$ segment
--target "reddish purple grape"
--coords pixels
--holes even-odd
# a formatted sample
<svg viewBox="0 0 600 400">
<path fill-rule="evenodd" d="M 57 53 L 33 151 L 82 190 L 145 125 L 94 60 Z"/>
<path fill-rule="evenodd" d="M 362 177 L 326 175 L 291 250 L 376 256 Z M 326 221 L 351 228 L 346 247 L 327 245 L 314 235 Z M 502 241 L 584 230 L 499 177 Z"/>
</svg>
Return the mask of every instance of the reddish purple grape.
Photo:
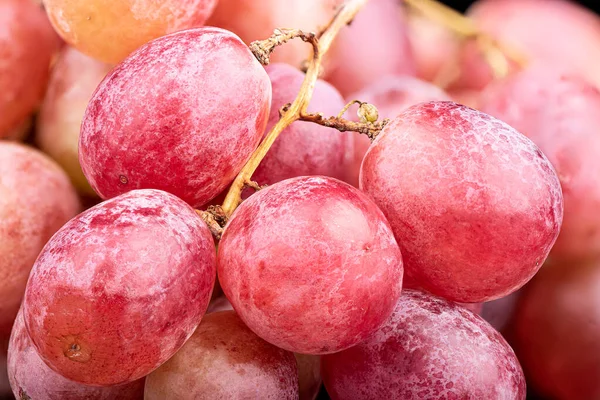
<svg viewBox="0 0 600 400">
<path fill-rule="evenodd" d="M 320 371 L 320 356 L 295 353 L 297 363 L 299 379 L 299 400 L 315 400 L 320 390 L 322 381 Z"/>
<path fill-rule="evenodd" d="M 541 151 L 528 139 L 506 124 L 481 112 L 450 102 L 428 102 L 411 107 L 386 126 L 366 154 L 361 169 L 361 188 L 374 199 L 387 217 L 402 251 L 407 277 L 418 286 L 434 294 L 459 302 L 482 302 L 505 296 L 523 286 L 540 268 L 556 239 L 561 225 L 563 206 L 560 183 L 553 167 Z"/>
<path fill-rule="evenodd" d="M 264 341 L 251 331 L 232 310 L 208 314 L 194 334 L 175 356 L 147 377 L 144 400 L 203 400 L 254 399 L 291 400 L 298 399 L 298 375 L 296 361 L 292 353 L 276 347 Z"/>
<path fill-rule="evenodd" d="M 27 333 L 24 322 L 22 312 L 19 312 L 12 331 L 8 356 L 8 372 L 14 396 L 18 399 L 71 400 L 142 400 L 144 396 L 144 378 L 124 385 L 107 387 L 93 387 L 70 381 L 52 370 L 44 363 L 36 351 Z"/>
<path fill-rule="evenodd" d="M 353 137 L 352 133 L 342 133 L 332 128 L 328 128 L 309 122 L 296 121 L 283 131 L 260 164 L 252 179 L 261 184 L 270 184 L 293 177 L 309 175 L 321 175 L 330 176 L 341 179 L 345 176 L 345 171 L 352 153 Z M 273 89 L 272 105 L 266 132 L 280 119 L 279 110 L 284 104 L 293 102 L 298 93 L 305 76 L 302 72 L 286 64 L 276 63 L 266 67 Z M 344 100 L 334 87 L 322 80 L 317 80 L 308 112 L 321 112 L 328 116 L 338 114 L 343 108 L 345 104 Z"/>
<path fill-rule="evenodd" d="M 261 138 L 267 121 L 271 96 L 271 86 L 267 74 L 243 42 L 230 32 L 216 28 L 198 28 L 179 32 L 159 38 L 143 46 L 118 65 L 102 82 L 90 101 L 83 120 L 80 141 L 80 159 L 84 174 L 96 192 L 103 198 L 110 198 L 134 189 L 150 188 L 163 190 L 176 195 L 195 207 L 199 207 L 220 193 L 233 179 L 248 159 Z"/>
<path fill-rule="evenodd" d="M 482 110 L 506 122 L 527 136 L 538 145 L 555 167 L 563 190 L 565 210 L 561 233 L 551 252 L 551 258 L 564 260 L 592 258 L 600 254 L 600 135 L 598 131 L 600 124 L 600 93 L 597 88 L 577 77 L 562 73 L 545 65 L 534 65 L 491 85 L 482 93 L 480 106 Z"/>
<path fill-rule="evenodd" d="M 379 209 L 366 195 L 349 185 L 329 177 L 300 177 L 283 181 L 260 191 L 241 204 L 227 224 L 219 246 L 218 259 L 218 275 L 224 292 L 236 311 L 248 326 L 262 338 L 282 348 L 300 353 L 321 354 L 342 350 L 362 341 L 378 328 L 390 314 L 400 293 L 402 282 L 402 257 L 388 223 Z"/>
<path fill-rule="evenodd" d="M 360 400 L 365 399 L 475 399 L 524 400 L 526 396 L 526 385 L 522 370 L 513 351 L 500 334 L 478 316 L 460 306 L 432 295 L 412 290 L 404 290 L 392 316 L 378 331 L 363 343 L 341 352 L 322 357 L 322 376 L 328 392 L 333 400 L 344 399 Z"/>
<path fill-rule="evenodd" d="M 43 360 L 53 369 L 70 380 L 86 384 L 106 386 L 130 382 L 145 376 L 172 356 L 192 334 L 207 309 L 215 279 L 215 249 L 213 239 L 206 225 L 194 210 L 181 200 L 165 192 L 148 189 L 133 191 L 95 206 L 68 222 L 48 243 L 42 251 L 32 270 L 25 293 L 23 315 L 33 343 Z"/>
</svg>

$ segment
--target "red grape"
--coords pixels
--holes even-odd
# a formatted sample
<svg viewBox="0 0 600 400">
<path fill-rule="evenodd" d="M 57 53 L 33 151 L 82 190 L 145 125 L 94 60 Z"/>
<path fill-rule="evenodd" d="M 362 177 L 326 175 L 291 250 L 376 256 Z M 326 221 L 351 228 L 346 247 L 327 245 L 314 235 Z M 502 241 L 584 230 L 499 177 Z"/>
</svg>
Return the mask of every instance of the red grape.
<svg viewBox="0 0 600 400">
<path fill-rule="evenodd" d="M 57 50 L 59 41 L 43 11 L 31 1 L 17 0 L 1 0 L 0 5 L 0 46 L 1 52 L 0 75 L 0 138 L 5 137 L 32 113 L 42 99 L 49 75 L 49 68 L 52 55 Z"/>
<path fill-rule="evenodd" d="M 241 204 L 227 224 L 219 246 L 218 257 L 218 275 L 224 292 L 236 311 L 248 326 L 262 338 L 282 348 L 301 353 L 320 354 L 338 351 L 356 344 L 364 339 L 381 325 L 390 314 L 400 293 L 402 281 L 402 262 L 401 255 L 388 223 L 374 203 L 358 190 L 344 183 L 329 177 L 300 177 L 283 181 L 260 191 Z"/>
<path fill-rule="evenodd" d="M 421 102 L 436 100 L 450 100 L 450 96 L 441 89 L 432 84 L 410 76 L 395 76 L 391 75 L 381 78 L 361 91 L 350 96 L 348 99 L 355 99 L 375 105 L 378 109 L 380 121 L 386 118 L 393 118 L 409 107 Z M 354 155 L 353 162 L 348 171 L 349 176 L 348 181 L 354 185 L 358 186 L 360 168 L 363 158 L 371 144 L 371 140 L 365 135 L 360 135 L 356 134 L 354 137 Z M 352 117 L 353 120 L 358 121 L 358 117 Z M 355 105 L 351 110 L 357 109 Z"/>
<path fill-rule="evenodd" d="M 7 339 L 20 305 L 30 271 L 41 249 L 50 238 L 62 225 L 79 212 L 80 206 L 76 192 L 65 173 L 50 159 L 37 150 L 18 144 L 7 142 L 0 142 L 0 341 Z"/>
<path fill-rule="evenodd" d="M 220 193 L 234 178 L 249 158 L 262 136 L 268 118 L 271 96 L 271 85 L 267 74 L 243 42 L 232 33 L 216 28 L 200 28 L 180 32 L 162 37 L 143 46 L 114 69 L 100 85 L 90 101 L 83 120 L 80 142 L 80 159 L 84 173 L 91 185 L 102 198 L 110 198 L 133 189 L 151 188 L 164 190 L 178 196 L 194 207 L 199 207 Z"/>
<path fill-rule="evenodd" d="M 600 125 L 600 93 L 596 88 L 577 77 L 562 73 L 545 65 L 534 65 L 529 68 L 491 85 L 481 95 L 481 109 L 513 126 L 536 143 L 547 156 L 557 171 L 563 191 L 565 212 L 560 235 L 551 253 L 551 257 L 563 260 L 587 258 L 600 255 L 600 148 L 600 135 L 597 130 Z"/>
<path fill-rule="evenodd" d="M 193 209 L 174 196 L 162 191 L 148 189 L 132 191 L 91 208 L 69 222 L 48 242 L 36 262 L 30 276 L 24 299 L 24 319 L 33 343 L 43 360 L 52 368 L 67 378 L 81 383 L 105 386 L 130 382 L 146 375 L 170 358 L 187 340 L 199 323 L 208 305 L 215 278 L 215 249 L 212 237 L 206 225 Z"/>
<path fill-rule="evenodd" d="M 202 26 L 211 13 L 218 0 L 122 0 L 112 1 L 108 4 L 101 0 L 42 0 L 56 31 L 71 45 L 91 56 L 106 62 L 119 62 L 138 47 L 155 38 L 183 29 Z"/>
<path fill-rule="evenodd" d="M 560 184 L 552 166 L 540 150 L 528 139 L 506 124 L 481 112 L 450 102 L 428 102 L 411 107 L 386 126 L 366 154 L 361 168 L 361 188 L 374 199 L 389 220 L 402 251 L 407 277 L 428 292 L 459 302 L 482 302 L 505 296 L 523 286 L 540 268 L 556 239 L 561 225 L 563 206 Z"/>
<path fill-rule="evenodd" d="M 233 311 L 224 311 L 207 315 L 191 338 L 173 358 L 147 377 L 144 400 L 164 400 L 175 399 L 179 400 L 224 399 L 271 399 L 275 400 L 298 399 L 298 382 L 296 362 L 293 354 L 269 344 L 254 334 Z"/>
<path fill-rule="evenodd" d="M 600 397 L 600 383 L 598 379 L 600 372 L 600 316 L 600 264 L 597 260 L 583 264 L 550 265 L 543 268 L 530 284 L 525 287 L 516 312 L 514 331 L 514 342 L 515 350 L 532 385 L 548 398 L 565 400 L 594 399 Z"/>
<path fill-rule="evenodd" d="M 69 400 L 142 400 L 144 392 L 144 378 L 121 386 L 101 387 L 88 386 L 68 380 L 55 372 L 44 363 L 37 353 L 27 333 L 24 322 L 22 312 L 19 312 L 12 332 L 8 356 L 8 371 L 13 393 L 17 399 Z"/>
<path fill-rule="evenodd" d="M 275 142 L 253 176 L 253 180 L 261 184 L 270 184 L 293 177 L 308 175 L 324 175 L 339 178 L 344 177 L 349 158 L 352 153 L 352 134 L 340 132 L 332 128 L 328 128 L 309 122 L 297 121 L 287 128 Z M 284 104 L 293 102 L 300 89 L 304 76 L 300 71 L 286 64 L 278 63 L 267 66 L 266 70 L 270 77 L 273 89 L 272 105 L 266 132 L 280 119 L 279 110 Z M 309 108 L 309 112 L 321 112 L 327 115 L 336 115 L 341 111 L 345 104 L 344 100 L 334 87 L 326 82 L 318 80 L 315 86 L 315 90 Z"/>
<path fill-rule="evenodd" d="M 381 329 L 363 343 L 341 352 L 322 357 L 322 373 L 325 386 L 332 399 L 429 399 L 501 399 L 506 400 L 525 399 L 526 389 L 524 376 L 515 354 L 500 334 L 479 317 L 457 305 L 431 295 L 411 290 L 404 290 L 393 314 Z"/>
<path fill-rule="evenodd" d="M 415 65 L 409 40 L 406 22 L 402 7 L 397 0 L 369 0 L 366 5 L 357 15 L 350 26 L 341 31 L 336 39 L 332 62 L 334 66 L 327 71 L 326 79 L 334 85 L 345 96 L 362 89 L 382 76 L 390 74 L 400 74 L 415 75 Z"/>
<path fill-rule="evenodd" d="M 48 87 L 37 122 L 37 135 L 36 140 L 41 149 L 55 159 L 65 170 L 78 190 L 87 195 L 95 195 L 82 172 L 78 157 L 78 145 L 81 123 L 88 103 L 95 89 L 110 70 L 110 66 L 88 57 L 69 46 L 65 46 L 53 68 Z"/>
</svg>

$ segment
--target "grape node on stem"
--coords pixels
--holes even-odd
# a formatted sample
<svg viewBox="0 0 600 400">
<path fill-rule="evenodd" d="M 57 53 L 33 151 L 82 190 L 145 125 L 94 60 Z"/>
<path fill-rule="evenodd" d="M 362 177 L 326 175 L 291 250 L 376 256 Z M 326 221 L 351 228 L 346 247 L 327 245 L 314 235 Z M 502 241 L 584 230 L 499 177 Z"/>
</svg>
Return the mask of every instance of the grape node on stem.
<svg viewBox="0 0 600 400">
<path fill-rule="evenodd" d="M 241 202 L 241 194 L 244 188 L 248 186 L 253 187 L 251 177 L 280 133 L 293 122 L 299 120 L 309 121 L 343 130 L 353 130 L 373 135 L 381 128 L 383 123 L 375 124 L 369 122 L 370 127 L 365 130 L 364 124 L 357 123 L 336 118 L 326 118 L 319 114 L 311 114 L 306 111 L 313 94 L 323 57 L 330 47 L 335 37 L 342 28 L 351 22 L 360 9 L 366 4 L 368 0 L 348 0 L 340 8 L 334 17 L 319 34 L 308 33 L 295 29 L 277 29 L 272 37 L 268 39 L 251 43 L 250 48 L 261 63 L 268 64 L 270 54 L 277 46 L 281 45 L 294 38 L 299 38 L 311 44 L 313 48 L 313 56 L 308 65 L 305 78 L 296 99 L 290 104 L 280 110 L 281 117 L 265 137 L 233 182 L 222 205 L 200 214 L 207 223 L 216 238 L 221 232 L 217 227 L 223 227 L 226 221 Z"/>
</svg>

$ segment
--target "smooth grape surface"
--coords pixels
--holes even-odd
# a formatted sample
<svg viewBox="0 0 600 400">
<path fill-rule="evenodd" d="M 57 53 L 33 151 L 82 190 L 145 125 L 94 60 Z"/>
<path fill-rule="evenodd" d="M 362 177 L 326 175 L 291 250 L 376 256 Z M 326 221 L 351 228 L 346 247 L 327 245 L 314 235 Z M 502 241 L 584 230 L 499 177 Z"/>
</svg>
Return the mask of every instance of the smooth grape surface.
<svg viewBox="0 0 600 400">
<path fill-rule="evenodd" d="M 179 30 L 202 26 L 213 10 L 218 0 L 114 0 L 109 3 L 99 0 L 42 0 L 55 29 L 68 43 L 84 53 L 105 62 L 115 63 L 121 61 L 134 50 L 151 40 Z"/>
<path fill-rule="evenodd" d="M 598 261 L 585 263 L 545 266 L 526 288 L 517 308 L 514 331 L 514 348 L 533 387 L 549 398 L 560 400 L 594 399 L 600 397 L 600 383 L 597 378 L 600 374 L 600 277 L 600 265 Z"/>
<path fill-rule="evenodd" d="M 260 140 L 267 122 L 271 97 L 271 85 L 267 74 L 243 42 L 232 33 L 216 28 L 200 28 L 180 32 L 160 38 L 145 45 L 116 67 L 100 85 L 90 101 L 83 120 L 80 142 L 80 160 L 84 173 L 94 190 L 103 198 L 110 198 L 130 190 L 148 188 L 160 189 L 176 195 L 194 207 L 199 207 L 220 193 L 234 178 L 248 159 Z"/>
<path fill-rule="evenodd" d="M 206 25 L 221 27 L 235 33 L 248 45 L 253 41 L 268 39 L 276 28 L 289 28 L 300 29 L 306 32 L 316 32 L 328 23 L 335 14 L 337 7 L 344 0 L 219 0 L 217 5 Z M 311 55 L 311 45 L 295 39 L 282 46 L 277 47 L 270 58 L 270 62 L 284 62 L 298 68 Z"/>
<path fill-rule="evenodd" d="M 78 144 L 82 119 L 89 101 L 97 86 L 111 69 L 110 65 L 95 60 L 83 54 L 69 46 L 65 46 L 53 68 L 48 87 L 37 121 L 36 141 L 40 148 L 54 159 L 64 168 L 79 192 L 88 195 L 96 195 L 93 191 L 82 172 L 78 156 Z"/>
<path fill-rule="evenodd" d="M 144 378 L 124 385 L 107 387 L 95 387 L 73 382 L 63 377 L 48 367 L 42 360 L 37 353 L 27 333 L 24 322 L 22 312 L 18 313 L 11 336 L 8 357 L 8 369 L 11 386 L 16 399 L 71 400 L 142 400 L 144 393 Z"/>
<path fill-rule="evenodd" d="M 457 305 L 425 293 L 411 290 L 405 290 L 389 320 L 372 336 L 363 343 L 344 351 L 322 357 L 322 375 L 327 390 L 333 400 L 351 399 L 355 400 L 368 399 L 473 399 L 524 400 L 526 396 L 526 385 L 522 370 L 513 351 L 500 334 L 481 318 Z"/>
<path fill-rule="evenodd" d="M 299 177 L 280 182 L 261 190 L 242 203 L 227 224 L 219 246 L 218 257 L 218 275 L 224 292 L 236 311 L 248 326 L 262 338 L 282 348 L 299 353 L 320 354 L 335 352 L 354 345 L 363 340 L 380 326 L 390 314 L 400 293 L 403 272 L 401 255 L 388 223 L 381 212 L 367 196 L 349 185 L 329 177 Z"/>
<path fill-rule="evenodd" d="M 551 68 L 564 68 L 585 78 L 597 86 L 600 85 L 600 73 L 597 66 L 600 62 L 600 17 L 583 6 L 568 0 L 505 0 L 501 1 L 491 0 L 480 0 L 469 9 L 468 14 L 482 30 L 512 49 L 525 56 L 529 63 L 540 62 Z M 459 61 L 460 75 L 452 87 L 483 89 L 493 78 L 492 72 L 479 47 L 472 41 L 461 50 Z M 518 70 L 514 64 L 513 70 Z"/>
<path fill-rule="evenodd" d="M 59 41 L 42 9 L 31 1 L 17 0 L 1 0 L 0 5 L 0 51 L 1 55 L 0 70 L 0 138 L 6 137 L 25 120 L 37 107 L 43 96 L 49 76 L 49 69 L 52 56 L 58 47 Z"/>
<path fill-rule="evenodd" d="M 192 334 L 206 311 L 215 279 L 215 249 L 212 237 L 206 225 L 193 209 L 174 196 L 158 190 L 138 190 L 122 195 L 91 208 L 69 222 L 47 243 L 36 262 L 29 279 L 24 300 L 24 317 L 28 331 L 37 350 L 48 365 L 67 378 L 81 383 L 105 386 L 131 382 L 148 374 L 172 356 Z"/>
<path fill-rule="evenodd" d="M 600 135 L 598 131 L 600 124 L 600 92 L 596 88 L 577 77 L 552 69 L 545 65 L 535 65 L 489 86 L 481 95 L 481 109 L 513 126 L 536 143 L 552 163 L 558 174 L 564 195 L 564 218 L 560 235 L 551 253 L 552 258 L 563 260 L 591 258 L 600 255 Z"/>
<path fill-rule="evenodd" d="M 298 381 L 296 361 L 293 354 L 269 344 L 254 334 L 240 319 L 233 310 L 207 314 L 194 334 L 175 356 L 147 377 L 144 400 L 203 400 L 255 399 L 290 400 L 298 399 Z"/>
<path fill-rule="evenodd" d="M 353 147 L 353 140 L 352 133 L 342 133 L 332 128 L 328 128 L 309 122 L 296 121 L 283 131 L 260 164 L 257 170 L 253 175 L 253 179 L 260 184 L 272 184 L 282 180 L 299 176 L 312 175 L 323 175 L 343 179 Z M 279 109 L 284 105 L 293 101 L 298 93 L 305 75 L 297 69 L 282 63 L 277 63 L 266 66 L 273 88 L 272 104 L 265 135 L 279 119 Z M 336 89 L 325 81 L 318 79 L 308 112 L 322 112 L 325 116 L 336 115 L 343 109 L 345 102 Z"/>
<path fill-rule="evenodd" d="M 353 20 L 351 25 L 341 30 L 334 44 L 335 48 L 332 61 L 333 67 L 326 70 L 326 79 L 330 82 L 345 96 L 360 90 L 374 82 L 382 76 L 393 74 L 402 75 L 415 75 L 415 64 L 408 36 L 407 24 L 402 7 L 396 0 L 369 0 Z"/>
<path fill-rule="evenodd" d="M 376 106 L 379 114 L 379 120 L 395 117 L 407 108 L 421 102 L 437 100 L 450 100 L 450 96 L 440 88 L 432 84 L 410 76 L 387 75 L 381 78 L 357 93 L 348 96 L 349 101 L 356 99 Z M 348 181 L 358 187 L 360 168 L 363 158 L 371 144 L 371 140 L 366 135 L 354 134 L 354 155 L 352 164 L 348 170 Z M 355 111 L 359 106 L 351 106 L 351 119 L 358 121 Z"/>
<path fill-rule="evenodd" d="M 20 305 L 30 271 L 40 251 L 53 234 L 66 222 L 80 211 L 80 205 L 76 192 L 66 175 L 55 162 L 35 149 L 23 145 L 0 141 L 0 341 L 7 339 Z"/>
<path fill-rule="evenodd" d="M 428 102 L 411 107 L 386 126 L 366 154 L 361 169 L 360 184 L 362 189 L 375 200 L 390 222 L 402 251 L 407 278 L 429 292 L 459 302 L 476 303 L 503 297 L 523 286 L 541 267 L 558 235 L 562 220 L 563 202 L 559 180 L 550 162 L 530 140 L 506 124 L 488 115 L 452 102 Z"/>
</svg>

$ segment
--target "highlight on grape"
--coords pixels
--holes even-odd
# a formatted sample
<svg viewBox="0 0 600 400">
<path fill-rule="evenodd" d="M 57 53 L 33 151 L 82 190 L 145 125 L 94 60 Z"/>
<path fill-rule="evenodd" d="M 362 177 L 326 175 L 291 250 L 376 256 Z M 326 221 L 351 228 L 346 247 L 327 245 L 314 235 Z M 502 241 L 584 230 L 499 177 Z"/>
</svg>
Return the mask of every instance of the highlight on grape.
<svg viewBox="0 0 600 400">
<path fill-rule="evenodd" d="M 600 398 L 600 69 L 600 14 L 571 0 L 476 0 L 463 14 L 437 0 L 113 0 L 0 0 L 0 400 L 177 400 L 218 399 L 377 400 L 382 399 L 583 400 Z"/>
</svg>

